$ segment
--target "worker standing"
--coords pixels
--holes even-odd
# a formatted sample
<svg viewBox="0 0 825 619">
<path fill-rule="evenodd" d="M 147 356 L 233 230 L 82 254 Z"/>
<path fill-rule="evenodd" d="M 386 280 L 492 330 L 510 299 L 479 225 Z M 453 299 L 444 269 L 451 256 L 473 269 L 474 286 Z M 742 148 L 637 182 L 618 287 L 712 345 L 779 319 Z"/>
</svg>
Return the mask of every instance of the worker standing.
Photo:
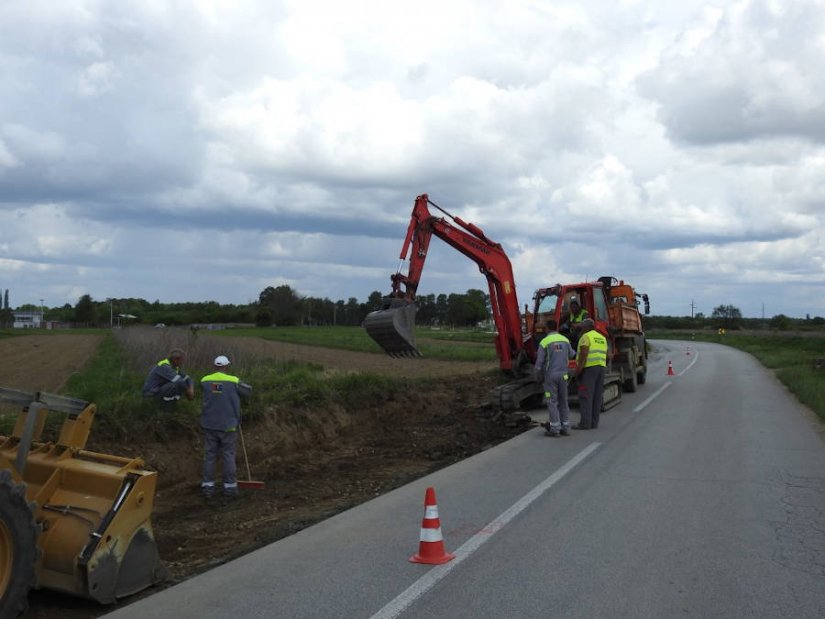
<svg viewBox="0 0 825 619">
<path fill-rule="evenodd" d="M 603 391 L 606 368 L 608 346 L 606 337 L 595 330 L 595 322 L 588 317 L 581 324 L 582 333 L 578 344 L 576 375 L 578 386 L 579 407 L 581 416 L 579 424 L 573 428 L 584 430 L 597 428 L 603 401 Z"/>
<path fill-rule="evenodd" d="M 539 342 L 535 367 L 536 377 L 543 382 L 545 399 L 548 410 L 548 423 L 543 425 L 546 429 L 545 435 L 555 437 L 560 435 L 568 436 L 570 426 L 567 385 L 568 381 L 568 360 L 574 357 L 575 353 L 568 339 L 557 332 L 557 323 L 555 319 L 546 320 L 547 335 Z"/>
<path fill-rule="evenodd" d="M 203 465 L 201 491 L 206 498 L 211 498 L 215 492 L 215 470 L 217 459 L 221 457 L 223 494 L 230 499 L 238 496 L 238 487 L 236 476 L 235 452 L 238 430 L 241 420 L 240 399 L 251 395 L 252 387 L 225 371 L 231 363 L 226 355 L 220 355 L 214 359 L 215 372 L 204 377 L 201 382 L 203 395 L 203 403 L 201 423 L 204 433 L 205 452 Z"/>
<path fill-rule="evenodd" d="M 182 366 L 185 359 L 185 354 L 183 350 L 176 348 L 171 350 L 168 356 L 157 363 L 150 371 L 144 383 L 142 390 L 143 396 L 147 398 L 157 398 L 166 405 L 175 404 L 183 395 L 190 400 L 194 399 L 194 381 L 183 372 Z"/>
</svg>

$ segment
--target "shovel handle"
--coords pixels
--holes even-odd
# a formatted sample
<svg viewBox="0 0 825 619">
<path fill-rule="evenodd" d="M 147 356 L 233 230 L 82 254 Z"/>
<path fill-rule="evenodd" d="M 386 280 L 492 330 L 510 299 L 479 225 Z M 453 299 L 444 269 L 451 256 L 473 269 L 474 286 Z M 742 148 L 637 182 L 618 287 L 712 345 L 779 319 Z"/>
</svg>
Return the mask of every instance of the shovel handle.
<svg viewBox="0 0 825 619">
<path fill-rule="evenodd" d="M 245 447 L 245 443 L 241 425 L 239 423 L 238 427 L 244 459 L 247 472 L 248 481 L 252 481 L 247 452 Z"/>
</svg>

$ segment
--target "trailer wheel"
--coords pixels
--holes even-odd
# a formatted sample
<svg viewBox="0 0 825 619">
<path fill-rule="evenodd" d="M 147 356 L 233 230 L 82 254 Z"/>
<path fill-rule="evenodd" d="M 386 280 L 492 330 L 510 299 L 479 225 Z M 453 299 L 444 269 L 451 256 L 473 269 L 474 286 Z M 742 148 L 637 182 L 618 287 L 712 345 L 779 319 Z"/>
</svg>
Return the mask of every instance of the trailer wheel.
<svg viewBox="0 0 825 619">
<path fill-rule="evenodd" d="M 633 348 L 627 351 L 629 370 L 626 377 L 623 382 L 623 390 L 629 393 L 633 393 L 637 391 L 637 375 L 638 369 L 636 365 L 637 352 L 635 348 Z"/>
<path fill-rule="evenodd" d="M 27 598 L 29 590 L 35 583 L 35 563 L 37 555 L 37 527 L 33 518 L 33 510 L 26 501 L 25 492 L 25 484 L 18 484 L 13 481 L 8 470 L 1 470 L 0 475 L 0 617 L 17 617 L 25 611 L 28 605 Z"/>
</svg>

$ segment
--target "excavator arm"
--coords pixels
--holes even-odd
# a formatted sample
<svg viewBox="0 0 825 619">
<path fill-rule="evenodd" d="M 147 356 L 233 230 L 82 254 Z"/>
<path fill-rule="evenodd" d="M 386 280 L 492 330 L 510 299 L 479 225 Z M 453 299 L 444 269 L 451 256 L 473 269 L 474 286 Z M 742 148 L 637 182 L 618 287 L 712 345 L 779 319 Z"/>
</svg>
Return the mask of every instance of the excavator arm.
<svg viewBox="0 0 825 619">
<path fill-rule="evenodd" d="M 416 197 L 410 221 L 400 255 L 401 261 L 410 261 L 407 274 L 397 272 L 391 276 L 392 292 L 385 298 L 381 309 L 368 314 L 365 323 L 366 332 L 389 354 L 395 356 L 420 356 L 414 340 L 415 298 L 425 263 L 431 238 L 435 236 L 475 262 L 488 283 L 493 319 L 497 328 L 495 341 L 501 369 L 518 373 L 523 365 L 535 356 L 526 351 L 521 326 L 521 318 L 511 263 L 500 244 L 489 239 L 480 228 L 448 213 L 429 199 L 427 193 Z M 442 212 L 445 216 L 434 216 L 429 209 L 430 205 Z"/>
</svg>

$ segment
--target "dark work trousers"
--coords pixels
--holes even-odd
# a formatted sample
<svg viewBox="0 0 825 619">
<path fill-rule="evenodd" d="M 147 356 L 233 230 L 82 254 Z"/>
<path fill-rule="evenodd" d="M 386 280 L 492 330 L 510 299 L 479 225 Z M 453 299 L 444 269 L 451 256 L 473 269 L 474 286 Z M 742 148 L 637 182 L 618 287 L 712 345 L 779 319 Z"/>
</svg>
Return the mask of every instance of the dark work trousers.
<svg viewBox="0 0 825 619">
<path fill-rule="evenodd" d="M 603 394 L 604 380 L 606 369 L 604 366 L 591 366 L 585 368 L 582 373 L 578 378 L 578 385 L 579 407 L 581 416 L 580 421 L 580 425 L 587 428 L 594 428 L 598 426 L 603 400 Z"/>
<path fill-rule="evenodd" d="M 231 494 L 237 492 L 235 452 L 238 431 L 225 431 L 204 429 L 205 454 L 203 466 L 202 488 L 208 492 L 215 487 L 215 464 L 220 455 L 222 463 L 222 479 L 224 492 Z"/>
<path fill-rule="evenodd" d="M 555 430 L 566 429 L 570 428 L 567 386 L 566 374 L 553 374 L 545 377 L 544 384 L 545 394 L 545 399 L 548 411 L 548 423 L 549 429 Z"/>
</svg>

